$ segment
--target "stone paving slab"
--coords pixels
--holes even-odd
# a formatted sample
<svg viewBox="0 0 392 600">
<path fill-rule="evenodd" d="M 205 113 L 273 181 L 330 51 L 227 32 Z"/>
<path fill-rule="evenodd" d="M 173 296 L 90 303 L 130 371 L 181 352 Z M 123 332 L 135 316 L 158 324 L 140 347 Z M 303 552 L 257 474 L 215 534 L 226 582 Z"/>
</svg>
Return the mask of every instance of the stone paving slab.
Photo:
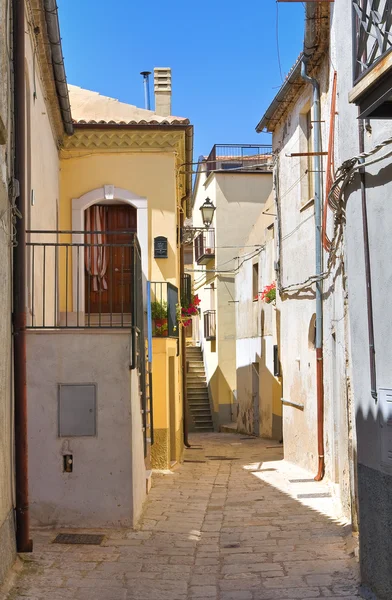
<svg viewBox="0 0 392 600">
<path fill-rule="evenodd" d="M 298 499 L 298 494 L 307 493 L 309 482 L 290 484 L 290 479 L 307 479 L 310 475 L 281 460 L 283 450 L 262 439 L 241 440 L 235 434 L 221 434 L 191 435 L 191 442 L 202 448 L 186 450 L 186 460 L 199 462 L 186 462 L 170 474 L 155 475 L 139 530 L 102 530 L 106 538 L 101 546 L 76 546 L 51 544 L 58 531 L 34 531 L 34 554 L 23 556 L 24 566 L 15 586 L 7 595 L 0 595 L 0 600 L 290 600 L 312 599 L 349 600 L 360 597 L 358 591 L 359 580 L 357 559 L 349 552 L 346 542 L 350 527 L 339 519 L 333 499 L 325 497 L 314 499 Z M 321 494 L 328 489 L 325 483 L 310 484 L 311 490 Z"/>
</svg>

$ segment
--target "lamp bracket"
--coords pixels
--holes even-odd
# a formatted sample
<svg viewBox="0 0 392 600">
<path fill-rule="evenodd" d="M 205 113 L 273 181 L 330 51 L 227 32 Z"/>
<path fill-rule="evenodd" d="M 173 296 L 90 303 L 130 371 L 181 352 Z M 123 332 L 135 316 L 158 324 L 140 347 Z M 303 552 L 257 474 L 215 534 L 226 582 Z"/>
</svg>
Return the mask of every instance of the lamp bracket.
<svg viewBox="0 0 392 600">
<path fill-rule="evenodd" d="M 207 227 L 192 227 L 184 226 L 181 230 L 181 234 L 180 243 L 185 245 L 189 244 L 189 245 L 193 243 L 194 239 L 201 233 L 207 231 Z"/>
</svg>

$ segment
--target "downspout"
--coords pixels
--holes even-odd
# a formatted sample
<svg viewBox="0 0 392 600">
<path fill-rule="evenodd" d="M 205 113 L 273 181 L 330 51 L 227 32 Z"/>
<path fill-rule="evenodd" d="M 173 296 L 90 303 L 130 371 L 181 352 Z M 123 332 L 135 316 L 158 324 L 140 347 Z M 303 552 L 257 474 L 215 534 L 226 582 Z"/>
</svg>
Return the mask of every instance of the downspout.
<svg viewBox="0 0 392 600">
<path fill-rule="evenodd" d="M 186 339 L 185 328 L 181 326 L 180 329 L 181 356 L 182 360 L 182 387 L 183 409 L 183 434 L 185 447 L 190 448 L 188 437 L 187 400 L 187 371 L 186 348 Z M 181 211 L 180 216 L 180 229 L 179 233 L 180 253 L 180 285 L 182 285 L 182 278 L 185 272 L 184 253 L 184 249 L 182 237 L 182 233 L 184 224 L 184 211 Z M 185 198 L 185 208 L 187 205 L 188 197 Z"/>
<path fill-rule="evenodd" d="M 318 81 L 307 74 L 307 68 L 308 58 L 305 54 L 301 64 L 301 75 L 304 80 L 312 85 L 313 89 L 313 146 L 314 154 L 313 164 L 315 215 L 315 258 L 316 276 L 320 277 L 322 273 L 322 220 L 321 197 L 322 193 L 321 178 L 321 147 L 320 124 L 321 119 L 320 96 L 320 89 Z M 323 283 L 319 278 L 316 282 L 316 372 L 317 404 L 317 427 L 318 449 L 318 470 L 315 480 L 319 481 L 323 479 L 325 470 L 324 447 L 324 396 L 323 373 L 323 308 L 322 303 Z"/>
<path fill-rule="evenodd" d="M 26 363 L 26 276 L 25 253 L 25 201 L 26 197 L 25 152 L 26 129 L 25 116 L 26 99 L 25 88 L 25 5 L 24 0 L 13 0 L 13 41 L 14 63 L 14 120 L 15 142 L 14 176 L 19 184 L 19 191 L 15 202 L 22 218 L 16 219 L 16 245 L 14 249 L 13 278 L 13 335 L 14 357 L 14 393 L 15 415 L 15 473 L 16 495 L 16 539 L 18 552 L 32 552 L 29 525 L 28 471 L 27 424 Z"/>
<path fill-rule="evenodd" d="M 366 181 L 365 171 L 362 167 L 359 171 L 360 175 L 361 199 L 362 209 L 363 237 L 365 268 L 366 291 L 367 307 L 368 333 L 370 375 L 371 393 L 372 398 L 377 402 L 376 364 L 375 357 L 374 323 L 373 316 L 372 290 L 369 240 L 368 229 L 367 206 Z M 358 119 L 359 149 L 361 154 L 364 152 L 364 125 L 362 119 Z"/>
</svg>

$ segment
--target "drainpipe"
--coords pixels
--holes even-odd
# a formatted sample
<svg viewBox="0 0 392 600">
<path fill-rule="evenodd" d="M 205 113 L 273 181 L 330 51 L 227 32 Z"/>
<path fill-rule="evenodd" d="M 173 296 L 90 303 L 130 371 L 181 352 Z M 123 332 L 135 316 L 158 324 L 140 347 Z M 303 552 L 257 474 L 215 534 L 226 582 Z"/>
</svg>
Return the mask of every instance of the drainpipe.
<svg viewBox="0 0 392 600">
<path fill-rule="evenodd" d="M 24 0 L 14 0 L 13 9 L 14 95 L 14 121 L 15 143 L 14 176 L 19 183 L 19 191 L 16 204 L 22 218 L 16 219 L 16 245 L 14 250 L 13 277 L 13 321 L 14 375 L 15 431 L 15 472 L 16 494 L 16 539 L 18 552 L 32 552 L 32 546 L 29 528 L 28 470 L 27 427 L 26 363 L 26 279 L 25 256 L 25 207 L 26 191 L 25 168 L 25 141 L 26 137 L 25 108 L 26 103 L 24 66 L 25 54 L 25 7 Z"/>
<path fill-rule="evenodd" d="M 180 336 L 182 364 L 182 386 L 183 408 L 183 434 L 185 447 L 190 448 L 188 437 L 187 403 L 187 372 L 186 349 L 186 336 L 184 327 L 180 327 Z M 180 230 L 179 234 L 180 252 L 180 287 L 182 283 L 182 277 L 184 274 L 184 249 L 182 237 L 182 233 L 184 224 L 184 212 L 181 210 L 180 221 Z M 187 198 L 184 203 L 186 207 Z"/>
<path fill-rule="evenodd" d="M 321 178 L 321 162 L 320 158 L 321 148 L 320 125 L 321 118 L 320 97 L 320 89 L 318 81 L 307 74 L 307 68 L 308 58 L 305 56 L 302 61 L 301 68 L 301 75 L 304 80 L 312 85 L 313 89 L 313 112 L 314 110 L 313 145 L 314 154 L 313 166 L 315 206 L 315 249 L 316 275 L 320 276 L 322 272 L 322 220 L 321 197 L 322 193 Z M 324 396 L 323 373 L 323 312 L 322 301 L 323 285 L 320 279 L 316 281 L 316 356 L 317 406 L 317 427 L 318 449 L 318 470 L 315 480 L 319 481 L 323 479 L 325 470 L 324 449 Z"/>
<path fill-rule="evenodd" d="M 372 295 L 371 272 L 368 227 L 367 208 L 366 179 L 365 170 L 362 167 L 359 171 L 360 175 L 361 199 L 362 208 L 363 236 L 365 267 L 366 292 L 369 347 L 370 380 L 371 388 L 371 396 L 377 402 L 376 366 L 375 355 L 374 325 L 373 314 Z M 364 153 L 364 128 L 363 119 L 358 119 L 359 147 L 360 153 Z"/>
</svg>

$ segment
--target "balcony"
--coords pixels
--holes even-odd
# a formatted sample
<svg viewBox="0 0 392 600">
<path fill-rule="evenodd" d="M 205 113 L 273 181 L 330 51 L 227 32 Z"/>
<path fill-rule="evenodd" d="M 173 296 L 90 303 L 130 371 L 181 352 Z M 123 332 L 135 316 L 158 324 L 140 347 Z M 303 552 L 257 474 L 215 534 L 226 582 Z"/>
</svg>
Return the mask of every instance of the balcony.
<svg viewBox="0 0 392 600">
<path fill-rule="evenodd" d="M 218 171 L 253 171 L 271 169 L 272 151 L 272 146 L 268 145 L 238 144 L 231 144 L 227 145 L 215 144 L 206 160 L 207 166 L 206 172 L 208 177 L 211 172 Z"/>
<path fill-rule="evenodd" d="M 390 0 L 352 0 L 353 18 L 353 79 L 354 86 L 349 95 L 349 101 L 359 106 L 360 112 L 360 118 L 392 118 L 392 25 Z"/>
<path fill-rule="evenodd" d="M 195 258 L 196 262 L 200 265 L 204 265 L 208 263 L 211 259 L 215 258 L 215 229 L 209 229 L 202 232 L 195 238 Z"/>
<path fill-rule="evenodd" d="M 216 310 L 208 310 L 203 313 L 204 323 L 204 336 L 207 341 L 216 340 Z"/>
<path fill-rule="evenodd" d="M 177 319 L 177 315 L 178 293 L 178 288 L 171 284 L 166 282 L 151 282 L 150 286 L 151 302 L 152 333 L 153 337 L 173 337 L 177 338 L 179 330 Z"/>
<path fill-rule="evenodd" d="M 30 329 L 109 329 L 138 327 L 143 317 L 143 295 L 140 247 L 136 234 L 128 231 L 36 231 L 27 231 L 26 251 L 28 322 L 26 326 Z"/>
</svg>

